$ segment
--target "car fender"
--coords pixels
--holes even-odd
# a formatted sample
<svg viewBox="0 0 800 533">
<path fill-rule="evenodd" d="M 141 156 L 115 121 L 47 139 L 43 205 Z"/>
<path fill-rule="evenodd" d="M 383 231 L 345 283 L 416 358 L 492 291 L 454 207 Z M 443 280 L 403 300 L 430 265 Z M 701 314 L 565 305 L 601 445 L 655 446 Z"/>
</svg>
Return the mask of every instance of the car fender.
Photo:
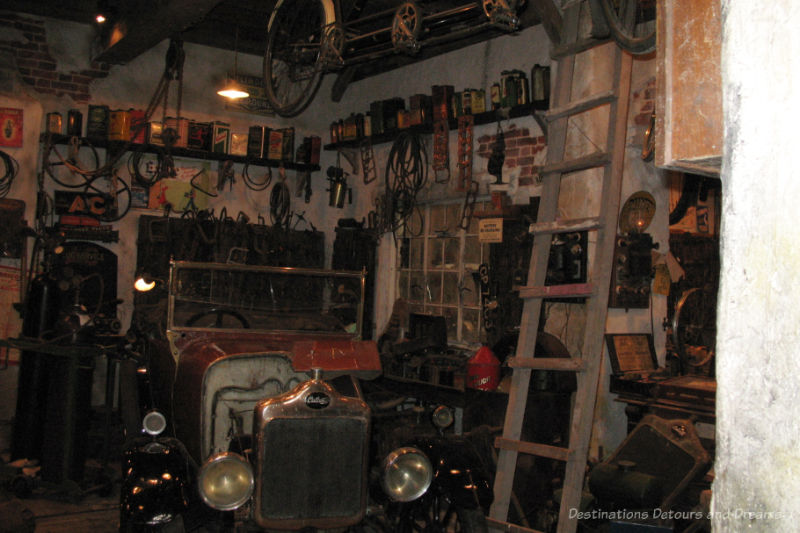
<svg viewBox="0 0 800 533">
<path fill-rule="evenodd" d="M 123 477 L 121 487 L 121 523 L 157 525 L 169 522 L 186 511 L 189 505 L 191 467 L 189 458 L 180 442 L 171 438 L 155 438 L 150 437 L 136 439 L 123 451 Z"/>
<path fill-rule="evenodd" d="M 486 511 L 491 503 L 493 496 L 489 474 L 481 457 L 475 449 L 472 443 L 465 439 L 456 437 L 422 437 L 414 439 L 411 444 L 425 453 L 430 460 L 434 470 L 433 484 L 429 490 L 436 490 L 447 494 L 457 506 L 473 509 L 479 506 Z"/>
</svg>

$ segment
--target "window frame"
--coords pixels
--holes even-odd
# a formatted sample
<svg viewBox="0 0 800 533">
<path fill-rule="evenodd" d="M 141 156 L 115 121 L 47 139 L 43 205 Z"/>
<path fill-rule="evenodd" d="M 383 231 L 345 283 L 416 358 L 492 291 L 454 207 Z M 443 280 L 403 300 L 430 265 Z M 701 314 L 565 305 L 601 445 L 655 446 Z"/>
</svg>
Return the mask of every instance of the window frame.
<svg viewBox="0 0 800 533">
<path fill-rule="evenodd" d="M 482 304 L 479 286 L 474 281 L 474 275 L 481 264 L 488 264 L 490 256 L 489 243 L 480 243 L 477 216 L 472 216 L 468 230 L 458 227 L 464 200 L 451 200 L 420 202 L 414 214 L 401 230 L 395 257 L 397 267 L 394 285 L 397 295 L 407 302 L 409 312 L 421 312 L 445 317 L 448 322 L 448 344 L 455 346 L 469 348 L 478 346 L 484 341 Z M 458 241 L 457 263 L 454 269 L 446 269 L 444 261 L 447 256 L 445 243 L 440 244 L 443 268 L 433 268 L 432 263 L 432 244 L 441 239 L 453 239 Z M 457 276 L 456 303 L 446 303 L 446 275 L 453 271 Z M 441 230 L 432 227 L 435 209 L 441 209 L 445 214 L 446 233 L 437 233 Z M 412 299 L 413 282 L 415 275 L 421 276 L 426 287 L 420 299 Z M 467 257 L 467 246 L 471 237 L 477 245 L 477 263 L 464 264 Z M 430 297 L 430 276 L 433 272 L 441 275 L 437 299 Z M 473 310 L 476 316 L 475 333 L 465 332 L 465 315 Z M 421 240 L 422 258 L 412 257 L 413 239 Z M 410 234 L 409 227 L 422 216 L 422 233 Z M 476 199 L 475 212 L 486 208 L 489 199 L 480 197 Z M 464 298 L 466 290 L 474 291 L 475 298 Z M 456 320 L 454 327 L 450 322 L 454 315 Z M 403 253 L 409 254 L 404 265 Z M 459 220 L 450 220 L 451 215 Z M 454 312 L 447 313 L 448 308 Z"/>
</svg>

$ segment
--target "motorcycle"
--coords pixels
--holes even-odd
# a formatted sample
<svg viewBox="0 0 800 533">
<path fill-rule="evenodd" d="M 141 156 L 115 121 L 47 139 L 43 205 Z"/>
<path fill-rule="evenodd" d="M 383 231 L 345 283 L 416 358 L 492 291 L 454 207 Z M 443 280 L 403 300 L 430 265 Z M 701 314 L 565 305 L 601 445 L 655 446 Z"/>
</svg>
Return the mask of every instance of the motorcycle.
<svg viewBox="0 0 800 533">
<path fill-rule="evenodd" d="M 447 406 L 397 398 L 393 401 L 371 405 L 373 412 L 373 444 L 379 457 L 384 457 L 378 478 L 380 489 L 381 527 L 375 530 L 400 533 L 425 532 L 443 532 L 485 533 L 487 529 L 486 516 L 492 500 L 491 472 L 491 429 L 482 426 L 467 434 L 457 435 L 451 430 L 454 420 L 453 410 Z M 385 449 L 393 450 L 385 455 Z"/>
</svg>

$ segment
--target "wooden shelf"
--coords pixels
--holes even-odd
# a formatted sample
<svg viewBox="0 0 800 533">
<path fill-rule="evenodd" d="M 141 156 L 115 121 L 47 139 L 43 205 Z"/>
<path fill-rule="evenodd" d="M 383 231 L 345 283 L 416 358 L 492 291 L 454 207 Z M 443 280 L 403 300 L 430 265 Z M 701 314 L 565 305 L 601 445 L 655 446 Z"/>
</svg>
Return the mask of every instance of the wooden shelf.
<svg viewBox="0 0 800 533">
<path fill-rule="evenodd" d="M 303 171 L 320 171 L 320 165 L 315 165 L 281 161 L 268 159 L 221 153 L 178 147 L 172 147 L 169 151 L 170 155 L 174 157 L 218 161 L 231 161 L 238 163 L 266 167 L 283 167 L 287 169 Z M 120 150 L 133 151 L 155 154 L 166 152 L 166 147 L 157 145 L 134 143 L 123 141 L 95 141 L 86 139 L 93 147 L 105 149 L 116 152 Z M 42 143 L 46 143 L 49 135 L 50 143 L 62 145 L 69 144 L 71 137 L 59 134 L 43 134 L 40 139 Z"/>
<path fill-rule="evenodd" d="M 548 104 L 529 104 L 488 111 L 474 115 L 474 126 L 494 123 L 503 120 L 533 115 L 536 119 L 536 112 L 547 110 Z M 397 135 L 403 132 L 409 132 L 421 134 L 431 134 L 433 130 L 433 124 L 422 124 L 403 129 L 397 129 L 370 136 L 372 145 L 394 141 Z M 323 150 L 334 151 L 343 148 L 357 148 L 365 139 L 361 139 L 348 140 L 325 145 Z M 452 131 L 458 129 L 458 119 L 449 119 L 449 126 Z"/>
</svg>

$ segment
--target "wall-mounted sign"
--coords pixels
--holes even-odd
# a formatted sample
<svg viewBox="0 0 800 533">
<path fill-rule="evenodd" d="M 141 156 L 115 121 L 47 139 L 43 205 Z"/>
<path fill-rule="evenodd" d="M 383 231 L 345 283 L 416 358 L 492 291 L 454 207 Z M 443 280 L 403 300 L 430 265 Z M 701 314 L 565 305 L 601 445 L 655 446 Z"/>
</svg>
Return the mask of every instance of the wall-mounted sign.
<svg viewBox="0 0 800 533">
<path fill-rule="evenodd" d="M 256 114 L 270 116 L 274 116 L 275 113 L 266 96 L 264 86 L 263 77 L 243 74 L 237 72 L 235 76 L 235 81 L 245 88 L 249 92 L 250 97 L 233 100 L 227 100 L 225 108 L 229 110 L 246 112 L 252 114 Z M 234 79 L 234 75 L 228 72 L 226 82 L 229 82 Z"/>
<path fill-rule="evenodd" d="M 54 195 L 55 205 L 55 213 L 59 215 L 70 215 L 78 217 L 83 216 L 94 217 L 113 218 L 116 214 L 116 207 L 109 196 L 104 195 L 70 191 L 56 190 Z"/>
<path fill-rule="evenodd" d="M 500 243 L 503 239 L 503 218 L 487 218 L 485 219 L 480 219 L 478 228 L 479 232 L 479 242 L 486 243 Z"/>
<path fill-rule="evenodd" d="M 23 109 L 7 108 L 0 108 L 0 146 L 13 147 L 17 148 L 22 147 L 23 135 Z"/>
</svg>

